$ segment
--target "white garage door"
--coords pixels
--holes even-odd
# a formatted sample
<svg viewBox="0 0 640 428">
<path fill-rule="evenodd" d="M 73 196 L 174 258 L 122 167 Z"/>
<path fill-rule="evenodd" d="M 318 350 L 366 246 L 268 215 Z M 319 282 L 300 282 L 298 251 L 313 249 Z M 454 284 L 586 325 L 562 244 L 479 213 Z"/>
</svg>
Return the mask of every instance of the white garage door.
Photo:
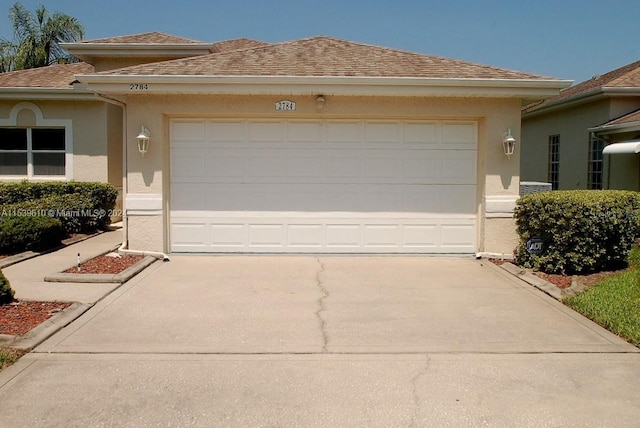
<svg viewBox="0 0 640 428">
<path fill-rule="evenodd" d="M 474 122 L 327 120 L 172 120 L 171 125 L 170 157 L 171 179 L 170 231 L 172 252 L 362 253 L 471 253 L 475 250 L 476 224 L 476 170 L 477 128 Z"/>
</svg>

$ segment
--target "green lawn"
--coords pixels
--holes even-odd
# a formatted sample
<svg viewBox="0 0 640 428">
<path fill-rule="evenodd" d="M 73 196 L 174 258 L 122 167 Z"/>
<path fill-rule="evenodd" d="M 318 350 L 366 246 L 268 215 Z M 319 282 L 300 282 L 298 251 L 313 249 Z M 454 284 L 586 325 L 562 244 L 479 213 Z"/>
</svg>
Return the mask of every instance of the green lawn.
<svg viewBox="0 0 640 428">
<path fill-rule="evenodd" d="M 565 299 L 564 303 L 611 331 L 626 339 L 635 345 L 640 347 L 640 248 L 633 248 L 629 259 L 631 268 L 619 274 L 608 278 L 592 288 L 577 296 Z"/>
</svg>

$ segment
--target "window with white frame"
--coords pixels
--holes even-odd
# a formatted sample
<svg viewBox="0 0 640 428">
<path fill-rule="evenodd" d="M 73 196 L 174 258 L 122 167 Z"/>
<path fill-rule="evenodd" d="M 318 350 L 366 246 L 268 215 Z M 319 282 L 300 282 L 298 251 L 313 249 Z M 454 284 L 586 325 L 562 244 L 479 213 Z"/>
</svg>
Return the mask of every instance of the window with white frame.
<svg viewBox="0 0 640 428">
<path fill-rule="evenodd" d="M 603 155 L 604 141 L 595 137 L 595 136 L 591 134 L 589 142 L 588 176 L 587 183 L 589 189 L 595 189 L 599 190 L 602 189 L 603 175 Z"/>
<path fill-rule="evenodd" d="M 36 128 L 2 127 L 0 131 L 0 176 L 16 176 L 30 178 L 35 177 L 66 176 L 66 150 L 65 128 Z"/>
<path fill-rule="evenodd" d="M 549 147 L 548 170 L 548 180 L 552 185 L 552 190 L 557 190 L 559 186 L 559 165 L 560 167 L 559 159 L 560 135 L 550 135 L 549 138 Z"/>
</svg>

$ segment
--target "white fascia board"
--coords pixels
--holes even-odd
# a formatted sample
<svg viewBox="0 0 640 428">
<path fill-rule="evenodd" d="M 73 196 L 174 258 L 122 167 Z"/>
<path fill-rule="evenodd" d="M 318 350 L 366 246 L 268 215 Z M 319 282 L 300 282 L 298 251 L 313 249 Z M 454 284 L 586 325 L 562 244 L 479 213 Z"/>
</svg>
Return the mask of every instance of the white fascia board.
<svg viewBox="0 0 640 428">
<path fill-rule="evenodd" d="M 621 133 L 627 132 L 640 131 L 640 121 L 636 121 L 634 122 L 630 122 L 612 125 L 603 125 L 594 127 L 587 129 L 591 132 L 594 132 L 599 135 L 605 135 Z"/>
<path fill-rule="evenodd" d="M 602 89 L 603 93 L 609 96 L 636 96 L 640 95 L 640 87 L 604 87 Z"/>
<path fill-rule="evenodd" d="M 272 94 L 276 93 L 299 94 L 354 95 L 406 96 L 460 96 L 525 97 L 545 97 L 556 95 L 561 89 L 570 85 L 572 81 L 551 80 L 477 79 L 455 79 L 355 77 L 238 76 L 140 75 L 78 75 L 78 80 L 89 85 L 90 89 L 102 93 L 134 94 L 139 93 L 181 93 L 234 94 Z M 131 84 L 140 84 L 147 89 L 131 89 Z"/>
<path fill-rule="evenodd" d="M 50 88 L 0 88 L 0 99 L 6 99 L 13 100 L 17 99 L 26 100 L 98 100 L 95 92 L 87 90 L 80 91 L 72 89 Z"/>
<path fill-rule="evenodd" d="M 587 102 L 593 101 L 603 97 L 622 96 L 640 96 L 640 87 L 622 87 L 618 88 L 614 87 L 599 87 L 588 91 L 584 92 L 572 97 L 560 100 L 556 102 L 550 103 L 544 106 L 536 106 L 523 114 L 522 118 L 530 118 L 542 114 L 551 112 L 581 104 Z"/>
</svg>

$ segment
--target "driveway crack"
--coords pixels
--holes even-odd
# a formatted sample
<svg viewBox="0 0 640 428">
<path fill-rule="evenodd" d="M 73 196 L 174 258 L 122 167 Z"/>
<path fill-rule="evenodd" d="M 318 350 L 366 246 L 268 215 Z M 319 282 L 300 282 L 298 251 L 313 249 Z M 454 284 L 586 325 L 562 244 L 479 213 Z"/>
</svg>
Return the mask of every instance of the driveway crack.
<svg viewBox="0 0 640 428">
<path fill-rule="evenodd" d="M 329 293 L 322 281 L 322 275 L 325 270 L 325 266 L 323 262 L 318 258 L 316 258 L 317 263 L 319 264 L 319 268 L 316 274 L 316 285 L 322 294 L 318 301 L 318 310 L 314 313 L 318 319 L 320 325 L 320 329 L 322 337 L 322 352 L 324 353 L 328 352 L 328 342 L 329 338 L 326 329 L 326 322 L 323 317 L 323 313 L 327 310 L 326 304 L 326 300 L 329 296 Z"/>
<path fill-rule="evenodd" d="M 407 426 L 410 428 L 414 428 L 418 426 L 417 421 L 418 413 L 420 405 L 420 398 L 417 389 L 420 381 L 426 374 L 429 368 L 431 360 L 428 355 L 425 355 L 425 360 L 423 368 L 411 379 L 412 393 L 414 408 L 410 424 Z"/>
</svg>

